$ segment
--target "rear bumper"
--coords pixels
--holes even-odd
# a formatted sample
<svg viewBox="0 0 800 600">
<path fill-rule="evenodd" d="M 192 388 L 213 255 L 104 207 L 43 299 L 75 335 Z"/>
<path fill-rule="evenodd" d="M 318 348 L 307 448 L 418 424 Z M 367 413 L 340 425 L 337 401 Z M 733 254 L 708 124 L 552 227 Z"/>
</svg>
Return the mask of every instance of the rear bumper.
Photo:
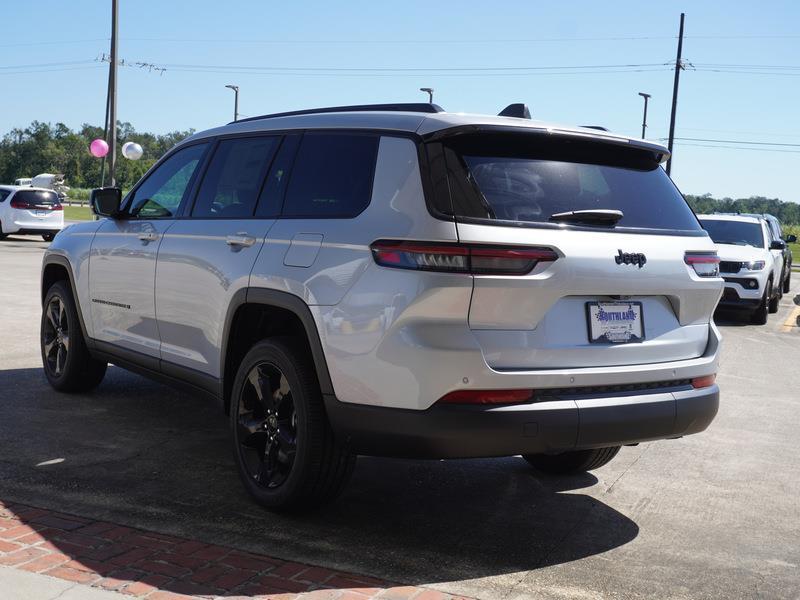
<svg viewBox="0 0 800 600">
<path fill-rule="evenodd" d="M 607 394 L 603 395 L 575 394 L 522 405 L 491 407 L 435 405 L 425 411 L 368 406 L 341 402 L 332 397 L 326 398 L 326 408 L 335 433 L 359 454 L 415 458 L 473 458 L 535 453 L 554 453 L 578 449 L 615 446 L 645 441 L 678 437 L 704 431 L 716 416 L 719 403 L 719 387 L 715 385 L 697 390 L 686 386 L 651 393 Z"/>
<path fill-rule="evenodd" d="M 27 235 L 58 234 L 61 230 L 61 228 L 46 227 L 36 228 L 31 228 L 22 228 L 12 231 L 6 232 L 10 234 Z"/>
</svg>

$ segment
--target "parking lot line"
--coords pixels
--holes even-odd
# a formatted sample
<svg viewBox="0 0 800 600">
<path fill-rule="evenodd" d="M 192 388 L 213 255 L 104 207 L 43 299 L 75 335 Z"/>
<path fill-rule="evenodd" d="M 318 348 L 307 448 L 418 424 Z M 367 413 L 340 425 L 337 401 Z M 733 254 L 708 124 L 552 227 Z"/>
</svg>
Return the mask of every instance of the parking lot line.
<svg viewBox="0 0 800 600">
<path fill-rule="evenodd" d="M 787 318 L 782 327 L 782 332 L 788 332 L 792 330 L 792 328 L 799 327 L 798 323 L 800 322 L 800 306 L 796 306 L 792 311 Z"/>
</svg>

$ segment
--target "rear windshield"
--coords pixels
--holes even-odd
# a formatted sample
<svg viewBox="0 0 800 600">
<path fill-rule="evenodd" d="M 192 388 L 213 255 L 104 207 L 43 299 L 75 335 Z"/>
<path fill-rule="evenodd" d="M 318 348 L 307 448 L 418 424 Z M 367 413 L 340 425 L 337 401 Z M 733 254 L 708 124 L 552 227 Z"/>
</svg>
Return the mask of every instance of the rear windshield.
<svg viewBox="0 0 800 600">
<path fill-rule="evenodd" d="M 533 224 L 556 223 L 553 215 L 570 211 L 591 210 L 618 210 L 624 214 L 614 227 L 693 231 L 701 230 L 696 218 L 682 196 L 651 153 L 607 144 L 544 139 L 540 136 L 511 134 L 485 135 L 465 135 L 444 144 L 452 202 L 452 213 L 458 218 L 492 221 L 496 224 Z"/>
<path fill-rule="evenodd" d="M 718 244 L 727 244 L 758 247 L 763 249 L 764 245 L 763 231 L 760 223 L 712 219 L 701 219 L 702 226 L 707 231 L 714 242 Z"/>
<path fill-rule="evenodd" d="M 38 190 L 22 190 L 15 193 L 14 198 L 16 200 L 23 201 L 29 204 L 44 205 L 53 205 L 58 203 L 58 197 L 55 192 Z"/>
</svg>

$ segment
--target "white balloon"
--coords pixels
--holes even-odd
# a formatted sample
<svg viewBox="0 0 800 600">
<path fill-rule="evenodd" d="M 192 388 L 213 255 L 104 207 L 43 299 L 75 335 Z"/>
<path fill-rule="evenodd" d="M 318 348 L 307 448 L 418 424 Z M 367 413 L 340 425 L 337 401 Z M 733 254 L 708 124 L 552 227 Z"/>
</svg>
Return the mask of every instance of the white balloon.
<svg viewBox="0 0 800 600">
<path fill-rule="evenodd" d="M 136 160 L 140 159 L 143 155 L 143 150 L 142 146 L 134 142 L 126 142 L 122 147 L 122 153 L 125 158 L 132 160 Z"/>
</svg>

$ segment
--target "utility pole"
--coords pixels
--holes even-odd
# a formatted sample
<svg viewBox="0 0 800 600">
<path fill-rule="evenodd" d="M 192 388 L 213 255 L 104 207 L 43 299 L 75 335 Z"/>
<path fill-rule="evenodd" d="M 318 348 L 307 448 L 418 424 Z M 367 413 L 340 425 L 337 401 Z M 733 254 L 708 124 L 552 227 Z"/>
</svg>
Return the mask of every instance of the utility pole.
<svg viewBox="0 0 800 600">
<path fill-rule="evenodd" d="M 107 121 L 109 144 L 109 181 L 111 187 L 115 186 L 116 147 L 117 141 L 116 118 L 117 74 L 118 50 L 117 46 L 118 38 L 118 0 L 112 0 L 112 22 L 109 76 L 108 105 L 108 121 Z"/>
<path fill-rule="evenodd" d="M 225 87 L 233 90 L 235 95 L 234 110 L 234 122 L 238 120 L 238 116 L 239 94 L 239 87 L 235 85 L 226 85 Z"/>
<path fill-rule="evenodd" d="M 419 91 L 425 92 L 428 94 L 429 98 L 429 103 L 432 104 L 433 102 L 433 96 L 434 88 L 424 87 L 419 89 L 421 90 Z"/>
<path fill-rule="evenodd" d="M 642 127 L 642 134 L 641 136 L 643 140 L 646 136 L 647 110 L 648 105 L 648 101 L 651 96 L 652 95 L 640 92 L 639 91 L 639 95 L 644 98 L 644 107 Z"/>
<path fill-rule="evenodd" d="M 109 70 L 109 80 L 107 86 L 107 97 L 105 115 L 104 124 L 103 139 L 108 139 L 108 129 L 109 111 L 110 89 L 111 79 Z M 106 155 L 102 160 L 101 164 L 100 187 L 105 187 L 105 172 L 108 155 Z"/>
<path fill-rule="evenodd" d="M 670 157 L 667 162 L 666 169 L 667 176 L 671 174 L 671 170 L 674 135 L 676 116 L 678 91 L 679 87 L 679 76 L 682 69 L 682 47 L 684 31 L 684 24 L 685 14 L 681 12 L 680 19 L 680 23 L 674 80 L 672 103 L 668 143 L 668 148 L 670 153 Z"/>
</svg>

